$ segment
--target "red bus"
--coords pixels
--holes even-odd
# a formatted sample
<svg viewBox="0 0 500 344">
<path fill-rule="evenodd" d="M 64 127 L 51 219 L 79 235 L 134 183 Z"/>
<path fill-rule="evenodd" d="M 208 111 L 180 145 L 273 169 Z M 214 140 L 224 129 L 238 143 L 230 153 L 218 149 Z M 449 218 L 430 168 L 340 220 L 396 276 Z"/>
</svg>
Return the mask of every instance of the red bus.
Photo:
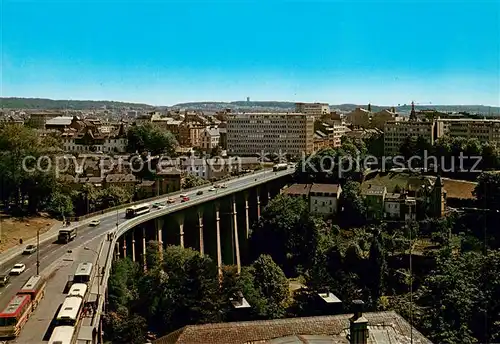
<svg viewBox="0 0 500 344">
<path fill-rule="evenodd" d="M 11 300 L 5 309 L 0 314 L 0 338 L 10 338 L 18 336 L 22 328 L 27 321 L 32 311 L 31 296 L 26 294 L 27 295 L 15 295 Z"/>
<path fill-rule="evenodd" d="M 29 278 L 28 280 L 15 296 L 11 300 L 7 306 L 0 315 L 0 338 L 8 338 L 17 337 L 31 314 L 36 308 L 44 295 L 46 284 L 46 280 L 41 276 L 36 275 Z"/>
</svg>

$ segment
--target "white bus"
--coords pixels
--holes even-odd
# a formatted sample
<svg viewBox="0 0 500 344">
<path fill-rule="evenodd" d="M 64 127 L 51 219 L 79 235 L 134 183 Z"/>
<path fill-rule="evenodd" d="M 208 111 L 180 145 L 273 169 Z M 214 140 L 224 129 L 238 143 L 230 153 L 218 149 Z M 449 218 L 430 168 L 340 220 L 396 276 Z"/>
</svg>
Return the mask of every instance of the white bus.
<svg viewBox="0 0 500 344">
<path fill-rule="evenodd" d="M 76 283 L 72 285 L 68 293 L 68 296 L 74 296 L 81 297 L 82 299 L 84 298 L 87 291 L 87 284 L 81 283 Z"/>
<path fill-rule="evenodd" d="M 126 218 L 132 218 L 136 216 L 142 215 L 147 213 L 150 212 L 150 208 L 151 209 L 149 204 L 144 204 L 142 205 L 138 205 L 132 206 L 126 209 Z"/>
<path fill-rule="evenodd" d="M 90 281 L 91 277 L 93 264 L 89 262 L 84 262 L 86 263 L 80 263 L 78 266 L 73 279 L 73 283 L 86 283 Z"/>
<path fill-rule="evenodd" d="M 57 326 L 59 327 L 55 327 L 49 340 L 48 344 L 71 344 L 75 329 L 74 327 L 70 326 Z"/>
<path fill-rule="evenodd" d="M 65 299 L 57 316 L 56 320 L 57 326 L 75 326 L 77 324 L 82 310 L 83 300 L 82 298 L 74 296 L 70 296 Z"/>
</svg>

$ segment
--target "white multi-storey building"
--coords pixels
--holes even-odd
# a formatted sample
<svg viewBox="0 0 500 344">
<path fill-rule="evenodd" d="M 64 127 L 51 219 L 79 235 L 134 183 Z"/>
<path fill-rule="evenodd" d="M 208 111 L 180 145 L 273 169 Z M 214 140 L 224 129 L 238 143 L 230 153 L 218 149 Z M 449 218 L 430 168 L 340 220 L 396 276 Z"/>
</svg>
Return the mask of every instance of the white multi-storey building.
<svg viewBox="0 0 500 344">
<path fill-rule="evenodd" d="M 302 153 L 309 154 L 313 152 L 314 148 L 314 117 L 301 113 L 243 113 L 228 116 L 227 127 L 227 145 L 229 154 L 236 155 L 277 154 L 288 154 L 294 156 L 301 156 Z"/>
</svg>

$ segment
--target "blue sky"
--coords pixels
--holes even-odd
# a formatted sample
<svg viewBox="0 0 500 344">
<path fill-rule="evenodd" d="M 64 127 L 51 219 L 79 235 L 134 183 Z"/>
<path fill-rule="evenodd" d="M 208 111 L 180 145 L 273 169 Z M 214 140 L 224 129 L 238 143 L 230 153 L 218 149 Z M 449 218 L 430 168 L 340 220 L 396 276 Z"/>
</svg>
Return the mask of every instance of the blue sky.
<svg viewBox="0 0 500 344">
<path fill-rule="evenodd" d="M 479 104 L 500 106 L 500 0 L 440 1 L 279 1 L 275 0 L 249 1 L 228 0 L 224 1 L 136 1 L 91 1 L 27 1 L 1 0 L 2 51 L 1 96 L 42 97 L 57 99 L 100 99 L 142 102 L 158 105 L 172 105 L 179 102 L 212 100 L 217 101 L 245 100 L 247 96 L 254 100 L 320 101 L 334 104 L 345 103 L 394 105 L 412 102 L 439 104 Z"/>
</svg>

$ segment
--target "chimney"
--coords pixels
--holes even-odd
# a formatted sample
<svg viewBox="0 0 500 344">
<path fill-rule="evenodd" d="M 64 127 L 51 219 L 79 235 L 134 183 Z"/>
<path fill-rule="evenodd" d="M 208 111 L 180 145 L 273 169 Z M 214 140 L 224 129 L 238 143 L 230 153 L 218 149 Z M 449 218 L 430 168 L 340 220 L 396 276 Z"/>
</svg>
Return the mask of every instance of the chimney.
<svg viewBox="0 0 500 344">
<path fill-rule="evenodd" d="M 364 302 L 361 300 L 354 300 L 352 304 L 354 315 L 350 319 L 350 333 L 348 337 L 350 344 L 367 344 L 368 342 L 369 332 L 367 327 L 368 323 L 367 319 L 363 315 L 363 310 Z"/>
</svg>

